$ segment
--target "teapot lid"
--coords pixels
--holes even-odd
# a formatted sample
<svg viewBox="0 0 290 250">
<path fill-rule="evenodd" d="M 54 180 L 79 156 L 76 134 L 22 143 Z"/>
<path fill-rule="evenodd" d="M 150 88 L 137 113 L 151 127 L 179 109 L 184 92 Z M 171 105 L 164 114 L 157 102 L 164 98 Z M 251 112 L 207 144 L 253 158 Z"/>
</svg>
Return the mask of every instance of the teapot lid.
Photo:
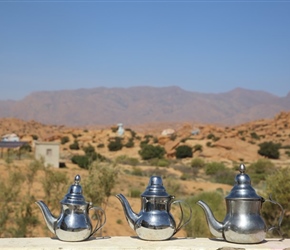
<svg viewBox="0 0 290 250">
<path fill-rule="evenodd" d="M 159 176 L 152 176 L 149 181 L 148 185 L 146 189 L 141 195 L 143 197 L 170 197 L 170 196 L 166 191 L 165 187 L 163 185 L 162 178 Z"/>
<path fill-rule="evenodd" d="M 65 196 L 61 201 L 62 204 L 66 204 L 81 205 L 86 205 L 87 203 L 84 198 L 82 194 L 82 188 L 80 184 L 79 184 L 81 179 L 80 175 L 76 175 L 74 180 L 74 184 L 72 184 L 68 190 L 68 192 Z"/>
<path fill-rule="evenodd" d="M 235 180 L 235 184 L 230 193 L 226 198 L 227 199 L 262 199 L 262 197 L 256 194 L 255 190 L 254 189 L 251 185 L 251 180 L 249 176 L 245 173 L 246 167 L 243 165 L 245 164 L 241 164 L 239 168 L 240 174 L 236 175 Z"/>
</svg>

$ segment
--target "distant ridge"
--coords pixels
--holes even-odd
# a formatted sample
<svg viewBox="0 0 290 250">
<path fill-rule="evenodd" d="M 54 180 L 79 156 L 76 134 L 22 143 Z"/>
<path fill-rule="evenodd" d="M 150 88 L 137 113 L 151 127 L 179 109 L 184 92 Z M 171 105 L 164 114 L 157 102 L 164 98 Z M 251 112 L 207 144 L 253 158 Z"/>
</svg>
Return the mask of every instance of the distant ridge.
<svg viewBox="0 0 290 250">
<path fill-rule="evenodd" d="M 105 125 L 114 125 L 121 122 L 127 125 L 132 125 L 155 122 L 181 122 L 186 121 L 202 123 L 212 123 L 228 125 L 234 125 L 254 120 L 273 117 L 277 113 L 290 110 L 290 92 L 284 97 L 279 97 L 263 91 L 256 91 L 239 88 L 233 90 L 225 93 L 213 94 L 209 94 L 186 91 L 176 86 L 164 87 L 159 88 L 143 86 L 142 87 L 120 88 L 108 88 L 102 87 L 87 89 L 36 92 L 32 93 L 23 99 L 18 101 L 0 101 L 0 117 L 12 117 L 27 120 L 33 120 L 47 124 L 74 126 Z"/>
</svg>

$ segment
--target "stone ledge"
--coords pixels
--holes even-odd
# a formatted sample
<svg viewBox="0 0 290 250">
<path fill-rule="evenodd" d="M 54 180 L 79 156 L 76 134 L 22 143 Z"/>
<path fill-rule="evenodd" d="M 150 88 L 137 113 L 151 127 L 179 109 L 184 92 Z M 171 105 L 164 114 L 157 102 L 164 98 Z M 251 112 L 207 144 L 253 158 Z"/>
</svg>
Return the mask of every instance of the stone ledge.
<svg viewBox="0 0 290 250">
<path fill-rule="evenodd" d="M 89 240 L 81 242 L 64 242 L 54 238 L 0 238 L 0 249 L 3 250 L 58 250 L 112 250 L 134 250 L 132 249 L 141 250 L 215 250 L 281 250 L 290 250 L 290 239 L 285 239 L 281 241 L 278 239 L 268 239 L 259 244 L 234 244 L 219 240 L 204 238 L 175 238 L 165 241 L 146 241 L 142 240 L 137 237 L 131 237 L 123 236 L 117 237 L 92 238 Z"/>
</svg>

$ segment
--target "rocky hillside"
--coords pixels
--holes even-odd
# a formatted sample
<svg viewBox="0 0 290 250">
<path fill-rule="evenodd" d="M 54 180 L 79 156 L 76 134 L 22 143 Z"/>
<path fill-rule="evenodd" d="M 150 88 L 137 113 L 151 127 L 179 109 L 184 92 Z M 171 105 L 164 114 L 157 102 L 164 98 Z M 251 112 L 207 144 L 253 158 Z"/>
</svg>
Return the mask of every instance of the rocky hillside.
<svg viewBox="0 0 290 250">
<path fill-rule="evenodd" d="M 72 155 L 77 153 L 81 153 L 84 146 L 93 145 L 97 150 L 97 152 L 109 158 L 115 158 L 121 155 L 126 155 L 140 159 L 138 152 L 140 149 L 140 143 L 147 138 L 149 144 L 159 145 L 165 148 L 167 158 L 175 158 L 175 148 L 181 145 L 187 145 L 193 147 L 200 145 L 202 150 L 194 152 L 194 157 L 201 157 L 211 160 L 233 161 L 240 162 L 240 161 L 249 162 L 254 161 L 262 157 L 257 153 L 259 148 L 259 144 L 266 141 L 270 141 L 281 144 L 285 149 L 281 149 L 281 160 L 288 160 L 290 157 L 287 153 L 287 148 L 290 144 L 290 112 L 284 112 L 277 114 L 273 119 L 266 119 L 258 120 L 234 126 L 221 126 L 206 124 L 198 124 L 194 127 L 188 123 L 157 123 L 140 126 L 125 127 L 125 132 L 122 138 L 122 144 L 124 145 L 131 139 L 135 146 L 128 148 L 124 146 L 120 151 L 112 152 L 108 150 L 108 145 L 111 139 L 117 136 L 116 127 L 92 128 L 75 128 L 63 126 L 51 125 L 46 125 L 33 121 L 28 122 L 14 118 L 1 118 L 0 134 L 15 133 L 23 140 L 32 143 L 33 139 L 37 139 L 41 141 L 56 141 L 61 143 L 61 147 L 63 160 L 69 162 Z M 80 150 L 71 150 L 70 146 L 75 140 L 79 142 Z M 162 135 L 161 132 L 166 129 L 170 129 L 174 130 L 174 135 Z M 62 144 L 62 137 L 67 137 L 68 141 Z"/>
<path fill-rule="evenodd" d="M 161 122 L 184 122 L 188 121 L 193 122 L 235 125 L 253 120 L 272 117 L 280 111 L 290 111 L 290 94 L 284 97 L 278 97 L 267 92 L 247 90 L 239 88 L 226 93 L 214 94 L 207 94 L 187 91 L 175 86 L 159 88 L 150 87 L 114 88 L 101 88 L 56 91 L 36 92 L 29 95 L 23 99 L 18 101 L 0 101 L 0 117 L 14 117 L 25 120 L 35 120 L 42 123 L 49 124 L 62 124 L 67 126 L 102 125 L 109 125 L 116 124 L 121 122 L 128 126 L 139 124 L 150 123 L 154 121 Z"/>
</svg>

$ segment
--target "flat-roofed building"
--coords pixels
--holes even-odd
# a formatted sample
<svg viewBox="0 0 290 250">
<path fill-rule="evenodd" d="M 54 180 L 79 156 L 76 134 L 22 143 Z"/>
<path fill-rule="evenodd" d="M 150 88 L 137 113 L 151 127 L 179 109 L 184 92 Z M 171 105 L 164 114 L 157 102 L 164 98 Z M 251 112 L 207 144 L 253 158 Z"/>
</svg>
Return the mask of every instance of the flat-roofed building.
<svg viewBox="0 0 290 250">
<path fill-rule="evenodd" d="M 50 166 L 57 168 L 59 168 L 59 166 L 60 146 L 58 142 L 43 142 L 35 141 L 35 158 L 39 160 L 43 158 L 45 167 Z"/>
</svg>

